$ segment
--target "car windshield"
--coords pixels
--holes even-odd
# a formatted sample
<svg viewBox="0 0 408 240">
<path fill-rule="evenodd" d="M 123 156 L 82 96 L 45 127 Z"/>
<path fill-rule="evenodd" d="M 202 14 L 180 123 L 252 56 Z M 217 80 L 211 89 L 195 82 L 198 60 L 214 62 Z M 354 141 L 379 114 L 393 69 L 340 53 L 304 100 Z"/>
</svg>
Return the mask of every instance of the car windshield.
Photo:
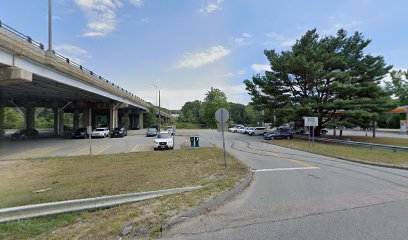
<svg viewBox="0 0 408 240">
<path fill-rule="evenodd" d="M 149 128 L 148 131 L 151 132 L 155 132 L 158 131 L 154 128 Z"/>
<path fill-rule="evenodd" d="M 122 130 L 122 128 L 115 128 L 114 130 L 118 131 Z"/>
<path fill-rule="evenodd" d="M 159 133 L 157 136 L 158 139 L 169 138 L 171 137 L 171 134 L 167 133 Z"/>
<path fill-rule="evenodd" d="M 95 129 L 95 131 L 104 131 L 106 130 L 102 128 L 99 128 Z"/>
</svg>

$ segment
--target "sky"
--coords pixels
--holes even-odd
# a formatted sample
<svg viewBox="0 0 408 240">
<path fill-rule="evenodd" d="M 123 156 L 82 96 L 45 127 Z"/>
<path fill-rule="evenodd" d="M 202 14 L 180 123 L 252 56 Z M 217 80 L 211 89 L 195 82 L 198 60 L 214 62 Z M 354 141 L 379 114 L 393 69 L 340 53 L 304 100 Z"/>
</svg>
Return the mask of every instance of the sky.
<svg viewBox="0 0 408 240">
<path fill-rule="evenodd" d="M 372 43 L 365 49 L 367 54 L 380 55 L 384 56 L 386 63 L 397 69 L 407 69 L 408 55 L 408 20 L 406 12 L 408 8 L 408 1 L 402 0 L 307 0 L 288 0 L 284 1 L 264 0 L 52 0 L 53 32 L 53 46 L 54 50 L 120 86 L 134 93 L 145 100 L 156 104 L 156 86 L 161 90 L 161 106 L 171 109 L 180 109 L 185 102 L 204 99 L 206 92 L 213 86 L 225 92 L 229 101 L 246 104 L 251 101 L 242 80 L 249 79 L 255 74 L 262 74 L 270 68 L 263 53 L 265 49 L 286 50 L 308 30 L 315 28 L 321 36 L 334 34 L 342 27 L 350 33 L 357 31 L 362 32 L 367 39 L 372 39 Z M 48 46 L 48 0 L 1 0 L 0 13 L 0 21 Z"/>
</svg>

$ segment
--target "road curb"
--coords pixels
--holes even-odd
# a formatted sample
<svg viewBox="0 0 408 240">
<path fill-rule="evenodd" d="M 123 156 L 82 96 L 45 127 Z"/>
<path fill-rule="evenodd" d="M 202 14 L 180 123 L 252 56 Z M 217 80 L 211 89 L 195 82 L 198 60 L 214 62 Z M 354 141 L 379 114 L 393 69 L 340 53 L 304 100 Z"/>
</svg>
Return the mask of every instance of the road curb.
<svg viewBox="0 0 408 240">
<path fill-rule="evenodd" d="M 254 174 L 253 173 L 248 166 L 243 163 L 246 166 L 247 174 L 245 178 L 238 186 L 231 190 L 213 199 L 206 203 L 191 210 L 186 212 L 165 224 L 161 227 L 162 236 L 167 232 L 174 226 L 187 220 L 199 215 L 210 212 L 216 209 L 222 205 L 226 202 L 231 200 L 246 189 L 251 183 L 253 179 Z"/>
<path fill-rule="evenodd" d="M 370 165 L 380 167 L 390 168 L 404 170 L 408 170 L 408 167 L 398 166 L 393 165 L 389 164 L 372 162 L 368 161 L 361 160 L 350 158 L 343 157 L 339 156 L 335 156 L 326 154 L 313 152 L 311 151 L 293 148 L 289 147 L 284 147 L 287 148 L 296 150 L 310 153 L 320 155 L 327 157 L 336 158 L 342 160 L 348 161 L 361 164 Z M 275 145 L 276 146 L 282 147 L 283 146 Z M 273 143 L 270 144 L 274 145 Z"/>
<path fill-rule="evenodd" d="M 195 190 L 204 188 L 202 186 L 195 186 L 191 187 L 177 188 L 146 192 L 126 194 L 99 197 L 64 201 L 39 204 L 30 205 L 15 207 L 0 209 L 0 223 L 8 222 L 37 217 L 59 214 L 63 213 L 87 210 L 105 208 L 107 208 L 123 204 L 133 203 L 176 193 Z"/>
</svg>

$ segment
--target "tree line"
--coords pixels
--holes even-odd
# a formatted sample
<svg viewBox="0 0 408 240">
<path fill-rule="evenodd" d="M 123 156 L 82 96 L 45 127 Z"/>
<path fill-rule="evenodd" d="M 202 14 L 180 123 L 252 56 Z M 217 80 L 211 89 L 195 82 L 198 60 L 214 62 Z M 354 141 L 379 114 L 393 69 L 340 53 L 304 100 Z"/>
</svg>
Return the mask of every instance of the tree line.
<svg viewBox="0 0 408 240">
<path fill-rule="evenodd" d="M 250 104 L 246 105 L 238 103 L 228 102 L 227 98 L 225 93 L 219 89 L 215 88 L 211 88 L 205 95 L 204 101 L 197 100 L 185 103 L 181 108 L 180 115 L 178 121 L 181 123 L 188 123 L 198 125 L 205 127 L 216 128 L 215 111 L 220 108 L 226 108 L 228 111 L 229 109 L 230 117 L 229 123 L 234 123 L 248 125 L 260 125 L 262 121 L 262 113 L 258 111 Z"/>
</svg>

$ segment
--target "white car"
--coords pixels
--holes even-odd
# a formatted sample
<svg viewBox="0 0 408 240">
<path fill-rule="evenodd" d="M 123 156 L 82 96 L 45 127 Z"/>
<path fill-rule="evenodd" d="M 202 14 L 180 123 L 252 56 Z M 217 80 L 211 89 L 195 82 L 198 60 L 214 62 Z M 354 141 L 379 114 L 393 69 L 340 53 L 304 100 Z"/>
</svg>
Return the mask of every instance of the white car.
<svg viewBox="0 0 408 240">
<path fill-rule="evenodd" d="M 162 132 L 158 133 L 154 141 L 154 149 L 155 151 L 159 149 L 173 149 L 173 137 L 171 133 L 167 132 Z"/>
<path fill-rule="evenodd" d="M 248 134 L 249 135 L 253 135 L 251 136 L 258 135 L 264 135 L 266 132 L 266 128 L 264 127 L 254 127 L 252 128 L 247 130 Z"/>
<path fill-rule="evenodd" d="M 229 128 L 228 130 L 233 133 L 237 133 L 239 130 L 240 129 L 245 127 L 242 125 L 236 125 L 234 126 Z"/>
<path fill-rule="evenodd" d="M 108 128 L 104 127 L 99 127 L 101 128 L 96 128 L 96 129 L 92 131 L 91 136 L 92 137 L 100 137 L 104 138 L 109 135 L 109 131 L 110 132 Z"/>
</svg>

